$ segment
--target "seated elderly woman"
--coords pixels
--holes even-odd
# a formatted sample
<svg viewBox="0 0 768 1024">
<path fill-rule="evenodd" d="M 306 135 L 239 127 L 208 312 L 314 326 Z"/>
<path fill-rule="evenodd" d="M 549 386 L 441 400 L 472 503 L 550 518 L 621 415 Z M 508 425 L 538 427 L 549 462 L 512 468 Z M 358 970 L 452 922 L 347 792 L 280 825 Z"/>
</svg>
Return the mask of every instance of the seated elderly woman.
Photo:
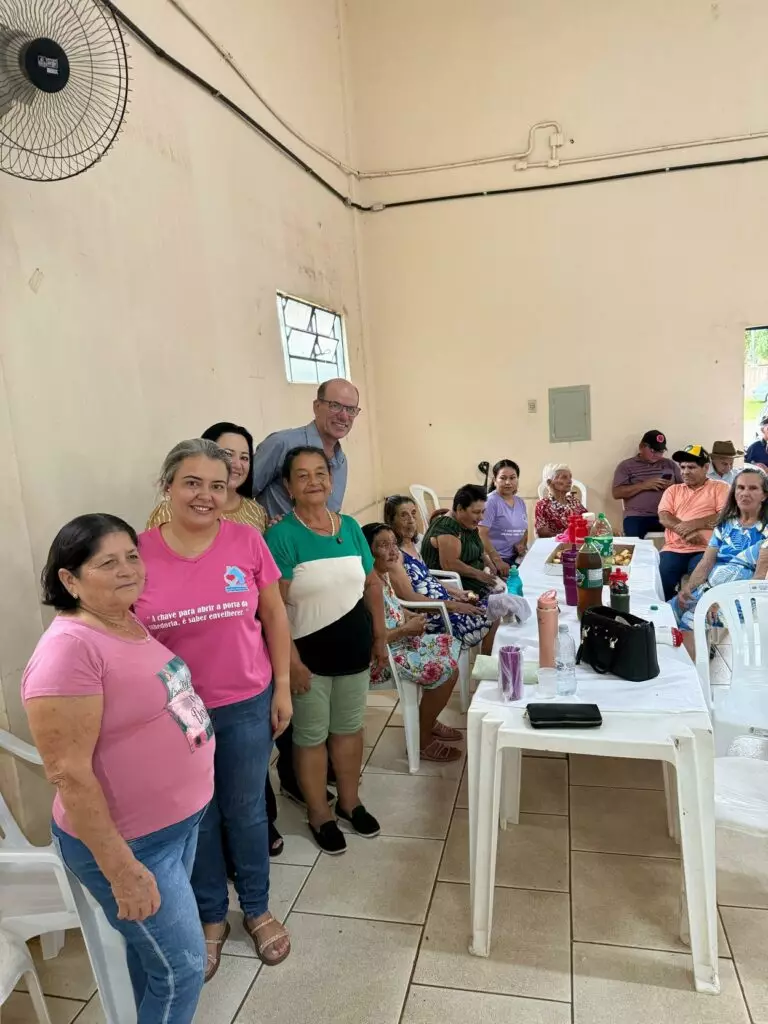
<svg viewBox="0 0 768 1024">
<path fill-rule="evenodd" d="M 391 584 L 390 570 L 400 564 L 400 553 L 394 532 L 382 522 L 364 525 L 363 530 L 374 558 L 374 571 L 382 578 L 387 634 L 386 639 L 399 676 L 421 687 L 423 691 L 419 707 L 420 725 L 420 757 L 426 760 L 444 763 L 457 760 L 462 756 L 460 749 L 443 741 L 459 741 L 462 733 L 439 722 L 437 718 L 447 703 L 458 677 L 459 640 L 445 633 L 426 634 L 427 615 L 413 613 L 403 608 Z M 391 679 L 391 670 L 373 665 L 371 671 L 371 684 L 376 685 Z"/>
<path fill-rule="evenodd" d="M 702 595 L 714 586 L 759 575 L 767 562 L 760 548 L 768 537 L 768 475 L 757 467 L 747 466 L 736 475 L 724 507 L 704 555 L 678 594 L 670 603 L 682 631 L 686 649 L 694 656 L 693 620 L 696 604 Z"/>
<path fill-rule="evenodd" d="M 493 641 L 492 624 L 485 611 L 485 599 L 478 600 L 477 594 L 454 587 L 446 586 L 430 572 L 423 560 L 417 542 L 418 515 L 415 503 L 409 496 L 395 495 L 386 500 L 384 510 L 384 521 L 394 533 L 400 548 L 401 561 L 389 569 L 390 582 L 400 601 L 443 601 L 446 605 L 454 636 L 460 640 L 463 647 L 470 648 L 482 642 L 482 652 L 490 655 Z M 427 633 L 442 632 L 444 625 L 441 615 L 429 615 L 427 626 Z"/>
<path fill-rule="evenodd" d="M 492 562 L 485 552 L 483 543 L 478 527 L 485 511 L 486 495 L 485 489 L 477 485 L 466 484 L 455 493 L 450 513 L 432 518 L 421 542 L 421 552 L 424 562 L 429 569 L 458 572 L 463 587 L 479 595 L 485 595 L 496 586 L 498 577 Z"/>
<path fill-rule="evenodd" d="M 538 500 L 535 506 L 535 527 L 537 535 L 544 538 L 556 537 L 565 531 L 571 514 L 582 514 L 587 511 L 573 490 L 573 479 L 570 467 L 561 463 L 545 465 L 543 472 L 543 482 L 548 491 L 548 496 Z"/>
</svg>

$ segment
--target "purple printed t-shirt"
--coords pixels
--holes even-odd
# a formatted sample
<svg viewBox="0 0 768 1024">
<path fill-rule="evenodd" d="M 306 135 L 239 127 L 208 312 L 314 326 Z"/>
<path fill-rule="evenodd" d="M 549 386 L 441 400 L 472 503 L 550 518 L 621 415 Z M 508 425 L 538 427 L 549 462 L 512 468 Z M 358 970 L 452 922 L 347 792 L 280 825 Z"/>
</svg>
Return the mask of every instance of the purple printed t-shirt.
<svg viewBox="0 0 768 1024">
<path fill-rule="evenodd" d="M 125 840 L 135 839 L 177 823 L 203 809 L 212 796 L 214 741 L 211 723 L 204 705 L 192 687 L 190 673 L 185 663 L 148 634 L 144 640 L 121 639 L 69 616 L 58 616 L 40 639 L 22 678 L 23 701 L 41 697 L 103 697 L 103 709 L 100 733 L 92 755 L 93 772 L 102 787 L 115 827 Z M 52 813 L 57 826 L 71 835 L 76 835 L 57 792 Z"/>
<path fill-rule="evenodd" d="M 614 474 L 613 487 L 635 484 L 653 477 L 661 477 L 676 483 L 682 483 L 682 477 L 678 463 L 666 458 L 650 463 L 636 456 L 618 463 Z M 624 516 L 657 516 L 659 504 L 664 491 L 660 490 L 647 490 L 638 493 L 632 497 L 624 500 Z"/>
<path fill-rule="evenodd" d="M 479 525 L 488 528 L 491 542 L 503 559 L 510 559 L 515 555 L 514 546 L 522 540 L 528 529 L 527 513 L 524 501 L 516 495 L 513 506 L 508 505 L 499 493 L 495 491 L 489 495 L 484 515 Z"/>
<path fill-rule="evenodd" d="M 272 668 L 260 621 L 256 618 L 260 590 L 280 579 L 280 572 L 260 533 L 251 526 L 221 520 L 218 534 L 212 544 L 201 554 L 191 559 L 174 553 L 163 538 L 160 527 L 142 533 L 139 538 L 139 550 L 146 567 L 146 586 L 135 607 L 136 613 L 152 634 L 189 665 L 197 691 L 208 708 L 214 708 L 249 699 L 263 692 L 271 682 Z"/>
</svg>

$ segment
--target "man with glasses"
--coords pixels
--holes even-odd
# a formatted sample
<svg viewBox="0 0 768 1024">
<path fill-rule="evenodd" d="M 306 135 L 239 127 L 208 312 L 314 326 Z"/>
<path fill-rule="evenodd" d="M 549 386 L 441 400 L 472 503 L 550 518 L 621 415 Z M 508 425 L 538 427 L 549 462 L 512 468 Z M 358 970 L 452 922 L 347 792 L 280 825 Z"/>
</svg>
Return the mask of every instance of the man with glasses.
<svg viewBox="0 0 768 1024">
<path fill-rule="evenodd" d="M 309 445 L 323 449 L 330 460 L 332 471 L 332 492 L 327 505 L 331 511 L 340 512 L 347 484 L 347 461 L 339 441 L 349 434 L 359 411 L 359 392 L 351 382 L 343 379 L 333 379 L 320 384 L 313 406 L 314 420 L 305 426 L 278 431 L 265 438 L 255 450 L 253 464 L 253 495 L 266 510 L 271 520 L 291 513 L 291 502 L 282 480 L 282 468 L 285 456 L 292 448 Z"/>
</svg>

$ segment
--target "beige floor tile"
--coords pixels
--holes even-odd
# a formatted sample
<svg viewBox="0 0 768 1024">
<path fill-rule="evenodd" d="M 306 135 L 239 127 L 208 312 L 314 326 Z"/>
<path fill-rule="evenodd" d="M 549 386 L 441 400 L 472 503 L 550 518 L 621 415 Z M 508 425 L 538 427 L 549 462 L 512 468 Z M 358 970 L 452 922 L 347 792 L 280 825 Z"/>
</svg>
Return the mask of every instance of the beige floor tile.
<svg viewBox="0 0 768 1024">
<path fill-rule="evenodd" d="M 309 873 L 310 868 L 306 866 L 294 866 L 272 861 L 270 867 L 270 910 L 277 920 L 284 921 Z M 256 954 L 253 942 L 244 929 L 242 912 L 234 886 L 229 883 L 230 907 L 228 918 L 231 928 L 230 935 L 224 948 L 227 954 L 255 958 Z"/>
<path fill-rule="evenodd" d="M 566 1002 L 570 999 L 570 983 L 569 900 L 566 894 L 496 887 L 494 898 L 494 921 L 490 958 L 479 958 L 468 954 L 469 886 L 440 882 L 436 887 L 413 979 L 414 983 L 522 996 L 547 996 L 550 1000 Z"/>
<path fill-rule="evenodd" d="M 721 912 L 750 1013 L 754 1024 L 766 1024 L 768 1020 L 768 971 L 766 967 L 766 950 L 768 946 L 768 911 L 752 909 L 724 907 Z"/>
<path fill-rule="evenodd" d="M 414 775 L 383 775 L 372 773 L 364 773 L 360 789 L 361 799 L 379 821 L 384 835 L 445 840 L 453 810 L 456 791 L 456 780 Z"/>
<path fill-rule="evenodd" d="M 76 1019 L 76 1024 L 107 1024 L 106 1017 L 103 1010 L 98 992 L 96 992 L 86 1006 L 82 1013 Z M 3 1024 L 5 1023 L 3 1017 Z"/>
<path fill-rule="evenodd" d="M 717 829 L 717 888 L 718 902 L 722 905 L 768 909 L 768 862 L 766 840 L 760 837 L 737 833 L 729 830 Z"/>
<path fill-rule="evenodd" d="M 689 947 L 679 939 L 680 925 L 681 866 L 679 861 L 631 856 L 573 852 L 571 862 L 573 941 L 588 942 L 687 952 Z M 720 927 L 720 956 L 729 956 L 728 944 Z"/>
<path fill-rule="evenodd" d="M 276 795 L 278 817 L 276 824 L 284 839 L 284 851 L 279 860 L 281 865 L 285 864 L 312 867 L 320 852 L 310 835 L 306 821 L 306 810 L 279 794 L 279 782 L 274 769 L 271 773 L 272 784 Z"/>
<path fill-rule="evenodd" d="M 636 759 L 577 755 L 570 755 L 570 785 L 641 789 L 663 790 L 662 762 Z"/>
<path fill-rule="evenodd" d="M 338 857 L 322 856 L 313 870 L 295 906 L 296 911 L 418 924 L 424 922 L 431 892 L 444 844 L 433 840 L 381 836 L 371 840 L 348 834 L 346 854 Z"/>
<path fill-rule="evenodd" d="M 367 698 L 367 707 L 389 708 L 390 710 L 398 704 L 399 700 L 398 694 L 396 690 L 382 690 L 374 692 L 369 692 Z"/>
<path fill-rule="evenodd" d="M 567 818 L 557 815 L 521 814 L 519 824 L 498 832 L 496 886 L 528 889 L 540 889 L 568 892 L 568 869 L 569 843 Z M 457 809 L 454 815 L 438 877 L 442 881 L 469 882 L 468 838 L 469 834 L 468 814 L 467 810 Z"/>
<path fill-rule="evenodd" d="M 25 992 L 13 992 L 3 1005 L 0 1015 L 3 1024 L 37 1024 L 38 1019 L 33 1008 L 30 996 Z M 46 996 L 46 1004 L 53 1024 L 71 1024 L 83 1008 L 85 1004 L 83 1002 Z"/>
<path fill-rule="evenodd" d="M 452 704 L 450 701 L 438 717 L 441 722 L 447 726 L 457 729 L 466 730 L 467 716 L 461 712 L 458 703 Z M 403 727 L 403 721 L 401 709 L 398 707 L 392 714 L 389 725 Z"/>
<path fill-rule="evenodd" d="M 567 754 L 557 751 L 523 749 L 523 755 L 525 756 L 567 759 Z"/>
<path fill-rule="evenodd" d="M 462 776 L 457 797 L 456 804 L 456 808 L 468 808 L 468 783 L 467 770 L 465 766 Z"/>
<path fill-rule="evenodd" d="M 724 959 L 719 962 L 721 993 L 717 996 L 695 993 L 690 956 L 678 953 L 581 944 L 574 944 L 574 1024 L 703 1024 L 750 1024 L 732 962 Z"/>
<path fill-rule="evenodd" d="M 87 1002 L 96 990 L 96 985 L 80 930 L 73 929 L 66 931 L 65 945 L 57 957 L 46 961 L 42 957 L 39 941 L 35 938 L 28 943 L 45 996 L 54 996 Z M 22 982 L 19 987 L 24 987 Z"/>
<path fill-rule="evenodd" d="M 366 773 L 373 772 L 384 774 L 408 774 L 408 766 L 405 748 L 404 730 L 402 728 L 386 727 L 383 732 L 366 767 Z M 417 774 L 422 775 L 454 779 L 458 782 L 462 772 L 465 759 L 463 756 L 460 760 L 447 764 L 423 761 Z M 462 741 L 461 748 L 465 748 Z"/>
<path fill-rule="evenodd" d="M 364 746 L 375 747 L 380 736 L 389 719 L 391 712 L 388 708 L 372 707 L 366 707 L 364 723 Z"/>
<path fill-rule="evenodd" d="M 204 986 L 194 1019 L 195 1024 L 227 1024 L 234 1019 L 237 1011 L 261 969 L 277 973 L 281 971 L 282 965 L 272 968 L 262 968 L 260 962 L 225 954 L 221 958 L 220 966 L 214 978 Z"/>
<path fill-rule="evenodd" d="M 410 989 L 401 1024 L 486 1024 L 571 1024 L 570 1007 L 566 1004 L 504 995 L 440 989 L 414 985 Z"/>
<path fill-rule="evenodd" d="M 293 911 L 289 920 L 293 937 L 293 953 L 283 964 L 275 969 L 263 969 L 237 1018 L 238 1024 L 352 1024 L 392 1024 L 397 1021 L 405 998 L 421 929 L 411 925 L 300 914 Z"/>
<path fill-rule="evenodd" d="M 677 858 L 680 850 L 667 833 L 664 793 L 655 791 L 571 786 L 571 849 L 610 853 L 627 853 L 636 855 Z"/>
<path fill-rule="evenodd" d="M 523 757 L 520 802 L 520 808 L 522 812 L 568 815 L 568 767 L 565 759 Z"/>
</svg>

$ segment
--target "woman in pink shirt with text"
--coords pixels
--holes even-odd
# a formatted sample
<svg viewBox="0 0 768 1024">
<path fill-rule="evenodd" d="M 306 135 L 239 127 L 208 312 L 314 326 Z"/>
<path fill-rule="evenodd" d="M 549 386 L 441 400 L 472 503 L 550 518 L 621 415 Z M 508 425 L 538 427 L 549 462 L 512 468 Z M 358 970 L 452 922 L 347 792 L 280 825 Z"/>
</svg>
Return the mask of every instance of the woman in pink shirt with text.
<svg viewBox="0 0 768 1024">
<path fill-rule="evenodd" d="M 287 614 L 278 588 L 279 571 L 260 533 L 251 527 L 221 518 L 230 472 L 229 455 L 211 441 L 196 438 L 176 445 L 164 460 L 160 482 L 170 506 L 170 521 L 141 534 L 138 546 L 147 568 L 147 582 L 135 612 L 151 633 L 189 665 L 197 689 L 211 717 L 216 742 L 214 795 L 201 822 L 192 880 L 207 948 L 206 981 L 216 972 L 229 930 L 227 875 L 222 833 L 223 829 L 235 871 L 234 883 L 243 913 L 243 923 L 263 964 L 277 965 L 291 952 L 287 931 L 268 911 L 269 879 L 268 827 L 264 791 L 273 739 L 287 727 L 293 713 L 289 685 L 291 642 Z"/>
<path fill-rule="evenodd" d="M 192 686 L 187 665 L 148 633 L 130 610 L 144 587 L 145 572 L 137 547 L 137 535 L 127 523 L 109 514 L 80 515 L 60 530 L 51 547 L 42 578 L 44 603 L 59 612 L 39 642 L 22 678 L 22 691 L 31 730 L 55 792 L 52 832 L 62 860 L 101 905 L 109 921 L 125 938 L 128 967 L 135 998 L 138 1024 L 191 1024 L 204 980 L 205 946 L 190 880 L 200 821 L 213 793 L 214 740 L 210 717 Z"/>
</svg>

